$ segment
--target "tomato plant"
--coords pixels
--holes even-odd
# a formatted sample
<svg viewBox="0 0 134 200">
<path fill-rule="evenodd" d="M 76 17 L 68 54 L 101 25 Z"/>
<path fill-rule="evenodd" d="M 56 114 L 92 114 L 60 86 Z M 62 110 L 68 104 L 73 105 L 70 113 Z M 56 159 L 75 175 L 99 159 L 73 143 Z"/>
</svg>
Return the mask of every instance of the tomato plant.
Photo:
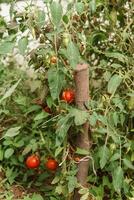
<svg viewBox="0 0 134 200">
<path fill-rule="evenodd" d="M 0 170 L 4 175 L 2 182 L 7 189 L 15 183 L 22 185 L 26 189 L 32 187 L 37 189 L 37 193 L 41 193 L 44 199 L 70 199 L 77 188 L 81 194 L 83 200 L 88 199 L 88 196 L 95 200 L 104 199 L 126 199 L 131 200 L 134 195 L 134 182 L 133 178 L 134 162 L 134 126 L 134 98 L 133 69 L 134 61 L 133 57 L 134 53 L 133 44 L 134 39 L 133 12 L 133 1 L 106 1 L 102 0 L 96 1 L 92 0 L 72 1 L 67 2 L 47 1 L 45 0 L 43 4 L 45 8 L 28 3 L 21 13 L 16 7 L 17 3 L 7 0 L 10 4 L 10 21 L 7 22 L 3 16 L 0 16 L 0 142 Z M 83 105 L 86 111 L 79 110 L 75 104 L 75 89 L 74 72 L 78 63 L 87 63 L 89 66 L 89 84 L 90 100 Z M 92 141 L 92 146 L 89 152 L 75 146 L 75 142 L 85 122 L 89 122 Z M 82 160 L 89 160 L 90 166 L 87 179 L 89 188 L 85 188 L 81 187 L 76 178 L 77 170 L 77 164 Z M 39 174 L 34 170 L 28 170 L 25 166 L 25 158 L 32 154 L 37 154 L 34 152 L 39 152 L 40 158 Z M 44 160 L 48 157 L 55 158 L 48 160 L 44 165 Z M 28 165 L 31 166 L 39 167 L 39 161 L 34 165 Z M 55 171 L 54 176 L 49 171 Z M 65 9 L 61 6 L 66 3 Z M 56 159 L 60 164 L 59 169 Z"/>
</svg>

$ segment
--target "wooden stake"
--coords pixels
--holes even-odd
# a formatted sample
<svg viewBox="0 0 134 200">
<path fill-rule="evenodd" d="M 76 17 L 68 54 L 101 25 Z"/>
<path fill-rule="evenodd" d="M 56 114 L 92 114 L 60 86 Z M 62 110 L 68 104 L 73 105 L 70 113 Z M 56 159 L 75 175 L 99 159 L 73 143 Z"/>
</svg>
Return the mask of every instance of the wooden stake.
<svg viewBox="0 0 134 200">
<path fill-rule="evenodd" d="M 76 105 L 79 109 L 84 110 L 86 110 L 85 103 L 88 102 L 89 98 L 89 72 L 88 65 L 86 64 L 78 64 L 75 70 L 75 76 L 74 74 L 75 84 L 75 99 Z M 82 149 L 89 151 L 91 144 L 90 138 L 89 135 L 89 124 L 87 121 L 83 126 L 83 131 L 78 134 L 76 142 L 76 146 Z M 87 179 L 89 166 L 89 162 L 88 160 L 86 161 L 81 161 L 78 165 L 78 170 L 77 177 L 78 183 L 84 187 L 87 187 Z M 79 200 L 80 199 L 80 195 L 78 192 L 78 190 L 75 190 L 74 197 L 73 199 L 75 200 Z"/>
</svg>

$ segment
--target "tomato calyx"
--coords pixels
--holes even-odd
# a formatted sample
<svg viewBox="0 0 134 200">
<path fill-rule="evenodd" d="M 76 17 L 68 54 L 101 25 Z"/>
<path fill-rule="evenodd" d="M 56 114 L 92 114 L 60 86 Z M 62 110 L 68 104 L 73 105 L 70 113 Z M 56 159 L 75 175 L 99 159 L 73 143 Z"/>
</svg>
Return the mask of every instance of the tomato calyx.
<svg viewBox="0 0 134 200">
<path fill-rule="evenodd" d="M 63 91 L 61 96 L 61 100 L 62 100 L 68 103 L 72 103 L 73 102 L 75 98 L 75 94 L 74 90 L 70 89 L 67 89 Z"/>
<path fill-rule="evenodd" d="M 52 171 L 56 171 L 56 170 L 58 167 L 59 166 L 57 161 L 55 159 L 49 158 L 45 164 L 45 166 L 48 170 Z"/>
<path fill-rule="evenodd" d="M 40 159 L 38 155 L 33 154 L 33 155 L 27 157 L 26 162 L 27 163 L 25 163 L 27 167 L 31 169 L 36 168 L 38 168 L 40 164 Z"/>
</svg>

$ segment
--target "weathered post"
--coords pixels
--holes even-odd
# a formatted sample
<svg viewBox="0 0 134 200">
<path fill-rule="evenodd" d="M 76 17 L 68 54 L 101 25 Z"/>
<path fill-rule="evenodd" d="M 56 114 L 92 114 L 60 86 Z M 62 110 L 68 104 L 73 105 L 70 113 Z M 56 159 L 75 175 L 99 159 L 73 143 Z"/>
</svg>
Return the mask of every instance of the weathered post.
<svg viewBox="0 0 134 200">
<path fill-rule="evenodd" d="M 86 110 L 85 103 L 88 102 L 89 98 L 89 69 L 87 64 L 78 64 L 75 70 L 75 76 L 74 74 L 75 84 L 76 93 L 75 96 L 75 102 L 77 107 L 82 110 Z M 76 142 L 76 146 L 82 149 L 89 151 L 91 143 L 90 138 L 90 133 L 89 124 L 87 121 L 83 126 L 83 131 L 78 134 Z M 85 160 L 78 162 L 78 168 L 77 177 L 78 183 L 84 187 L 87 187 L 87 180 L 89 165 L 89 160 L 83 161 Z M 76 190 L 74 194 L 74 200 L 78 200 L 80 199 L 80 195 L 78 192 L 78 190 Z"/>
</svg>

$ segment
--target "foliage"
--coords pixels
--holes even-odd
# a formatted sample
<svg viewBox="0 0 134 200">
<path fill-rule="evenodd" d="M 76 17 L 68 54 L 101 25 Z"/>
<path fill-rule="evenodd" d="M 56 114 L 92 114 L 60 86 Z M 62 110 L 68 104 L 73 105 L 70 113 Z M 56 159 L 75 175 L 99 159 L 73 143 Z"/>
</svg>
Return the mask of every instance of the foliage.
<svg viewBox="0 0 134 200">
<path fill-rule="evenodd" d="M 134 75 L 133 67 L 134 63 L 134 50 L 133 45 L 134 37 L 133 10 L 134 6 L 132 1 L 105 1 L 99 0 L 95 1 L 83 0 L 68 3 L 66 11 L 64 11 L 61 4 L 54 1 L 43 0 L 47 10 L 45 11 L 33 5 L 28 5 L 21 14 L 11 7 L 11 20 L 9 24 L 0 16 L 0 35 L 1 39 L 0 44 L 0 55 L 1 59 L 0 70 L 0 153 L 1 168 L 5 175 L 5 181 L 11 184 L 18 182 L 25 186 L 31 187 L 35 187 L 45 199 L 65 199 L 70 198 L 75 188 L 79 186 L 82 196 L 81 200 L 85 200 L 90 196 L 96 200 L 105 199 L 131 199 L 134 195 L 134 183 L 133 179 L 134 159 L 134 132 L 133 128 L 134 120 L 134 83 L 133 79 Z M 61 92 L 66 89 L 71 88 L 75 88 L 73 79 L 74 69 L 79 62 L 85 62 L 89 64 L 90 78 L 90 98 L 86 105 L 88 112 L 81 111 L 77 109 L 74 103 L 68 104 L 61 100 Z M 81 149 L 74 149 L 75 138 L 83 124 L 87 119 L 91 127 L 93 144 L 89 153 L 85 152 Z M 77 167 L 76 156 L 89 156 L 92 162 L 91 163 L 88 176 L 89 188 L 83 188 L 78 184 L 76 179 Z M 25 159 L 32 153 L 37 153 L 41 159 L 41 164 L 39 169 L 33 170 L 28 169 L 25 165 Z M 56 159 L 60 165 L 56 173 L 51 173 L 44 166 L 44 162 L 50 157 Z M 27 61 L 28 65 L 25 70 L 22 70 L 20 65 L 14 60 L 14 54 L 20 54 Z M 37 48 L 30 48 L 30 44 L 34 41 L 38 42 Z M 49 106 L 51 113 L 43 111 L 44 106 Z M 51 56 L 56 56 L 57 59 L 55 63 L 51 62 Z M 26 70 L 32 70 L 33 74 L 29 76 Z M 40 99 L 42 105 L 38 105 L 37 99 Z"/>
</svg>

